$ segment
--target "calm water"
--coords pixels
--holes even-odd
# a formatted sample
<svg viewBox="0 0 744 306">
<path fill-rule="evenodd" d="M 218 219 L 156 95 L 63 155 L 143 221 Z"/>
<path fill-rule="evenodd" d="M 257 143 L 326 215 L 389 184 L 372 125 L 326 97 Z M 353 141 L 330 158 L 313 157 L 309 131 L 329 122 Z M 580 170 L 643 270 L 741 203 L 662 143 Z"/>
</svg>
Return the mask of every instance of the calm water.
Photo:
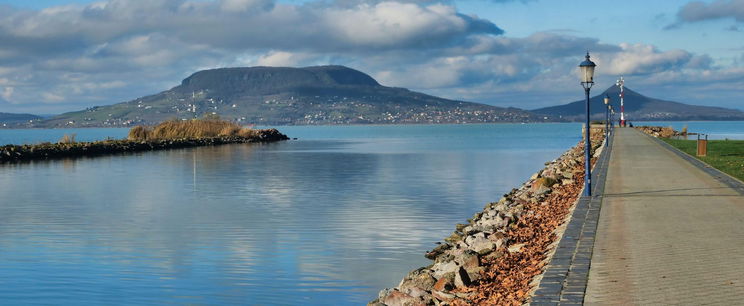
<svg viewBox="0 0 744 306">
<path fill-rule="evenodd" d="M 43 142 L 57 142 L 65 135 L 76 135 L 76 141 L 89 141 L 104 140 L 107 138 L 113 138 L 117 139 L 126 138 L 129 128 L 78 128 L 75 129 L 0 129 L 0 145 L 11 144 L 37 144 Z"/>
<path fill-rule="evenodd" d="M 394 286 L 409 270 L 429 263 L 422 254 L 488 202 L 496 200 L 579 140 L 580 124 L 503 124 L 495 125 L 307 127 L 285 127 L 280 130 L 300 140 L 264 145 L 233 145 L 92 158 L 0 165 L 0 304 L 134 304 L 171 303 L 222 304 L 362 304 L 374 298 L 380 289 Z M 38 130 L 0 131 L 1 142 L 35 142 L 55 140 L 57 131 Z M 79 137 L 122 137 L 126 130 L 90 129 L 76 131 Z"/>
<path fill-rule="evenodd" d="M 88 141 L 103 140 L 107 138 L 126 138 L 129 128 L 79 128 L 77 129 L 18 129 L 14 130 L 0 129 L 0 145 L 9 144 L 34 144 L 42 142 L 56 142 L 67 134 L 75 134 L 78 141 Z M 341 128 L 335 127 L 290 127 L 280 127 L 283 132 L 291 134 L 290 136 L 305 139 L 356 139 L 361 137 L 366 138 L 389 138 L 385 128 L 378 126 L 353 126 Z M 633 123 L 639 126 L 644 125 L 671 126 L 680 131 L 684 126 L 688 126 L 688 131 L 693 132 L 709 134 L 709 139 L 744 139 L 744 121 L 639 121 Z M 431 126 L 424 127 L 410 126 L 404 129 L 396 128 L 394 133 L 404 137 L 409 136 L 418 137 L 420 133 L 426 133 Z"/>
<path fill-rule="evenodd" d="M 633 122 L 633 124 L 639 126 L 644 125 L 671 126 L 677 130 L 682 130 L 686 125 L 689 132 L 708 134 L 710 139 L 729 139 L 744 140 L 744 121 L 678 121 L 666 122 L 662 121 L 656 122 L 642 122 Z M 695 139 L 696 136 L 690 136 L 690 139 Z"/>
</svg>

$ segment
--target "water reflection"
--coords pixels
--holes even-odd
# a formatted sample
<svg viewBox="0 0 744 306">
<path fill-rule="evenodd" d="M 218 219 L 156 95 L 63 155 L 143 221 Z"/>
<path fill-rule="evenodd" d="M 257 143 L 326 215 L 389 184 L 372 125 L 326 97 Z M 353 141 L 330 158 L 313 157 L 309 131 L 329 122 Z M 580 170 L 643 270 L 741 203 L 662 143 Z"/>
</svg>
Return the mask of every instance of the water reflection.
<svg viewBox="0 0 744 306">
<path fill-rule="evenodd" d="M 24 302 L 57 304 L 62 301 L 102 303 L 161 303 L 165 301 L 181 303 L 320 304 L 360 304 L 372 298 L 380 288 L 394 286 L 408 270 L 427 263 L 422 254 L 449 233 L 453 227 L 521 181 L 575 142 L 574 125 L 558 125 L 541 129 L 524 129 L 516 141 L 503 135 L 498 145 L 484 142 L 478 135 L 503 134 L 505 128 L 520 130 L 516 127 L 483 126 L 484 132 L 473 134 L 473 126 L 438 139 L 418 136 L 372 137 L 349 140 L 319 139 L 260 145 L 233 145 L 18 165 L 0 165 L 0 305 Z M 531 143 L 539 139 L 541 150 Z"/>
</svg>

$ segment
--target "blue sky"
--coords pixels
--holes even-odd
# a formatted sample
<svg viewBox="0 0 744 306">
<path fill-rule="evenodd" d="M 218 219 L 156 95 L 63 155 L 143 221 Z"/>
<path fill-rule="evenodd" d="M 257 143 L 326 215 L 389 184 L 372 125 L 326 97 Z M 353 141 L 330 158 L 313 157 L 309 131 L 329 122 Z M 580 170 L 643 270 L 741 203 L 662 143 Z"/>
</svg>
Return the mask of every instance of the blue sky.
<svg viewBox="0 0 744 306">
<path fill-rule="evenodd" d="M 488 1 L 466 1 L 458 3 L 458 7 L 465 12 L 471 12 L 493 21 L 506 30 L 507 35 L 524 37 L 538 31 L 565 31 L 579 35 L 599 38 L 602 42 L 619 44 L 624 42 L 637 43 L 652 43 L 662 49 L 672 49 L 679 48 L 698 53 L 706 53 L 722 57 L 740 56 L 744 42 L 742 33 L 725 29 L 738 24 L 733 20 L 722 19 L 688 26 L 681 26 L 676 29 L 664 29 L 669 25 L 675 23 L 677 13 L 681 7 L 691 1 L 659 1 L 637 0 L 613 1 L 529 1 L 525 3 L 515 2 L 495 4 Z M 581 11 L 587 16 L 578 16 Z"/>
<path fill-rule="evenodd" d="M 744 109 L 744 0 L 672 1 L 619 1 L 478 0 L 456 1 L 400 0 L 327 0 L 319 1 L 231 0 L 70 1 L 60 0 L 0 1 L 0 92 L 0 112 L 55 113 L 120 102 L 168 89 L 196 70 L 230 66 L 297 66 L 341 64 L 367 72 L 385 85 L 404 87 L 449 98 L 530 109 L 580 100 L 582 94 L 573 71 L 588 48 L 597 62 L 597 88 L 604 89 L 624 74 L 627 86 L 646 95 L 693 104 L 712 105 Z"/>
</svg>

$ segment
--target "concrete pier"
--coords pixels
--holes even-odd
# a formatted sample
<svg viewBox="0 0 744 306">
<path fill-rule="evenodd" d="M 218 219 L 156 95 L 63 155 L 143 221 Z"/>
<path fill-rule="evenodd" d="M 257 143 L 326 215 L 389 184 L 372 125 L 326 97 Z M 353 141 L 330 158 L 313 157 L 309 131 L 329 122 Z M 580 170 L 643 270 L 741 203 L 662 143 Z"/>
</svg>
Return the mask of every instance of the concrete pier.
<svg viewBox="0 0 744 306">
<path fill-rule="evenodd" d="M 738 189 L 726 184 L 635 129 L 618 128 L 615 135 L 602 202 L 585 295 L 584 304 L 687 305 L 735 305 L 744 302 L 744 197 Z"/>
</svg>

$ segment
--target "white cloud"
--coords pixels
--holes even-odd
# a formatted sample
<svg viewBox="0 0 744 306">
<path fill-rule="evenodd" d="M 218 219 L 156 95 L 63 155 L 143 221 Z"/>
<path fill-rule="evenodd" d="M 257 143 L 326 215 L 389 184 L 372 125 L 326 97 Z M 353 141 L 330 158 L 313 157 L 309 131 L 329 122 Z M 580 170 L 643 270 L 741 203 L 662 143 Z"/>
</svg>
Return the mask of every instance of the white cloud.
<svg viewBox="0 0 744 306">
<path fill-rule="evenodd" d="M 49 102 L 53 103 L 57 102 L 61 102 L 65 100 L 65 97 L 59 94 L 54 93 L 50 92 L 43 92 L 41 96 L 44 102 Z"/>
<path fill-rule="evenodd" d="M 273 2 L 269 0 L 220 0 L 220 8 L 224 11 L 232 13 L 240 13 L 248 11 L 252 9 L 256 9 L 267 10 L 273 7 Z"/>
<path fill-rule="evenodd" d="M 402 50 L 447 49 L 472 36 L 501 34 L 501 30 L 489 21 L 459 14 L 453 6 L 428 2 L 419 3 L 384 1 L 368 4 L 341 5 L 319 2 L 300 5 L 278 4 L 270 0 L 219 0 L 209 1 L 163 0 L 142 1 L 108 0 L 85 5 L 70 5 L 53 7 L 38 11 L 8 9 L 0 12 L 0 38 L 4 42 L 0 47 L 0 72 L 13 69 L 15 83 L 23 79 L 24 86 L 16 87 L 15 99 L 29 105 L 39 101 L 53 102 L 78 108 L 92 104 L 109 104 L 166 89 L 197 69 L 239 65 L 279 65 L 286 66 L 335 62 L 353 62 L 355 57 L 374 52 L 395 53 Z M 92 83 L 110 83 L 122 80 L 136 80 L 120 87 L 94 87 Z"/>
<path fill-rule="evenodd" d="M 86 5 L 68 5 L 38 11 L 7 9 L 0 12 L 0 86 L 13 87 L 11 110 L 23 111 L 34 108 L 40 100 L 47 107 L 44 113 L 76 110 L 89 106 L 115 103 L 158 92 L 176 85 L 185 77 L 200 69 L 233 66 L 302 66 L 324 64 L 346 65 L 369 73 L 384 85 L 405 87 L 451 98 L 532 108 L 573 100 L 578 82 L 573 73 L 587 48 L 597 62 L 598 86 L 610 85 L 620 73 L 640 83 L 668 86 L 684 79 L 695 79 L 700 87 L 711 82 L 735 84 L 742 73 L 719 65 L 708 56 L 681 50 L 660 50 L 653 45 L 636 43 L 608 44 L 593 38 L 562 32 L 540 32 L 524 37 L 506 37 L 492 21 L 459 13 L 454 5 L 432 1 L 369 1 L 347 0 L 309 2 L 302 4 L 277 3 L 270 0 L 163 0 L 141 1 L 109 0 Z M 731 85 L 730 94 L 736 93 L 738 87 Z"/>
<path fill-rule="evenodd" d="M 373 6 L 364 4 L 348 9 L 334 9 L 326 11 L 324 20 L 326 25 L 339 40 L 351 42 L 355 45 L 382 46 L 393 46 L 410 43 L 424 37 L 439 38 L 467 32 L 468 24 L 462 17 L 457 15 L 454 7 L 437 4 L 424 7 L 415 4 L 392 2 L 382 2 Z"/>
<path fill-rule="evenodd" d="M 600 57 L 597 59 L 598 65 L 608 67 L 603 69 L 609 74 L 621 75 L 638 74 L 646 74 L 677 69 L 684 67 L 693 57 L 692 53 L 682 50 L 672 50 L 664 52 L 657 50 L 655 46 L 644 44 L 636 44 L 620 43 L 621 51 L 610 56 L 610 60 L 606 61 Z"/>
<path fill-rule="evenodd" d="M 462 37 L 477 33 L 499 34 L 503 32 L 490 22 L 470 16 L 459 15 L 453 6 L 438 4 L 423 5 L 397 2 L 381 2 L 373 5 L 361 4 L 350 8 L 318 5 L 298 5 L 276 4 L 267 0 L 231 0 L 200 2 L 181 0 L 130 1 L 123 0 L 111 0 L 84 6 L 68 6 L 47 9 L 39 12 L 17 11 L 0 20 L 0 32 L 9 42 L 3 49 L 20 49 L 40 53 L 39 45 L 55 43 L 58 51 L 76 51 L 91 44 L 100 44 L 116 41 L 137 38 L 146 39 L 148 35 L 157 34 L 188 44 L 202 44 L 220 48 L 235 49 L 258 48 L 262 49 L 295 48 L 322 50 L 373 48 L 397 48 L 401 46 L 434 45 L 448 45 Z"/>
<path fill-rule="evenodd" d="M 283 51 L 270 51 L 270 52 L 259 57 L 255 64 L 261 66 L 297 66 L 306 61 L 312 58 L 312 56 L 306 54 L 289 52 Z"/>
<path fill-rule="evenodd" d="M 680 9 L 677 14 L 678 19 L 683 22 L 695 22 L 707 20 L 728 18 L 732 18 L 739 22 L 744 22 L 744 0 L 715 0 L 715 1 L 707 3 L 700 1 L 689 2 Z"/>
<path fill-rule="evenodd" d="M 2 93 L 0 95 L 5 101 L 12 102 L 13 99 L 12 98 L 14 91 L 14 87 L 9 86 L 5 86 Z"/>
</svg>

